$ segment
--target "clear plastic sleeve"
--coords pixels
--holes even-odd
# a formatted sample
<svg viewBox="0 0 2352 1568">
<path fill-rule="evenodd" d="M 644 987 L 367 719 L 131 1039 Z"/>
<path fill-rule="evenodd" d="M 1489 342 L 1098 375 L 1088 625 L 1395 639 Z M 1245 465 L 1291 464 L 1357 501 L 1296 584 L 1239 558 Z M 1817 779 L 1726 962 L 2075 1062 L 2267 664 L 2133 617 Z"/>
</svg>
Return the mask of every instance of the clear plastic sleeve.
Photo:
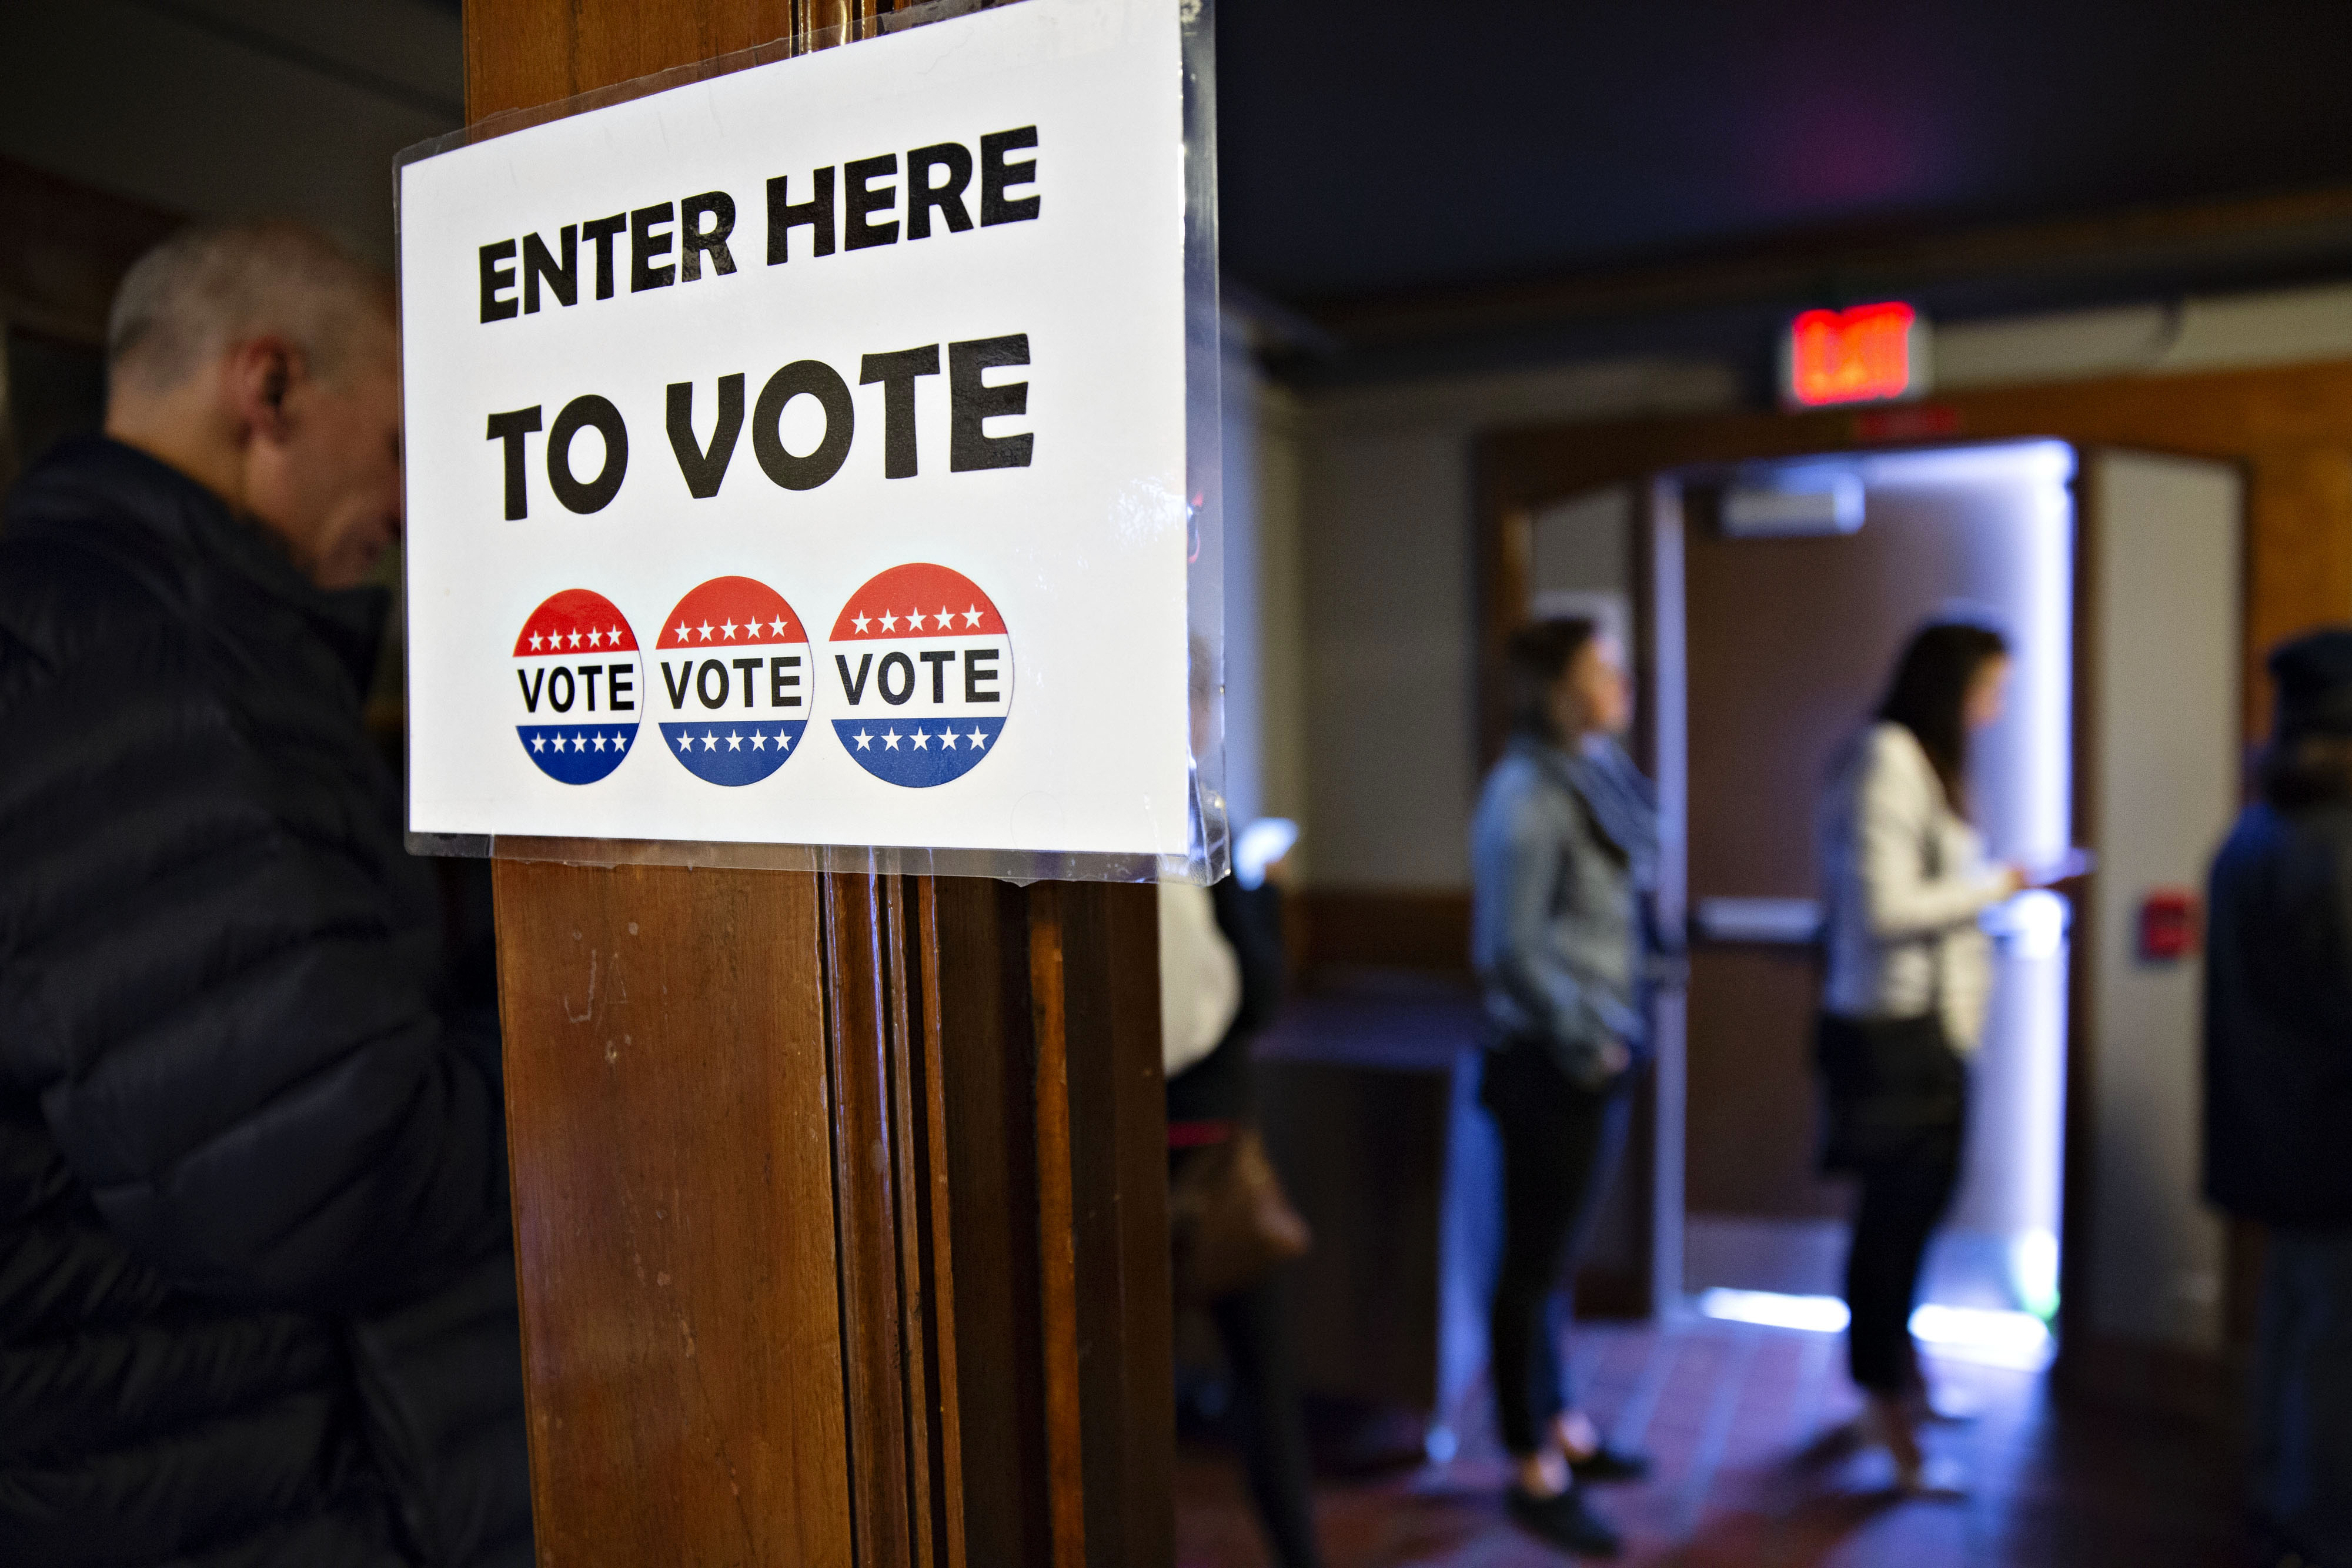
<svg viewBox="0 0 2352 1568">
<path fill-rule="evenodd" d="M 1182 90 L 1182 249 L 1187 663 L 1193 677 L 1190 843 L 1185 852 L 777 842 L 729 838 L 600 838 L 520 834 L 409 831 L 413 852 L 600 864 L 639 863 L 900 874 L 983 876 L 1026 883 L 1040 880 L 1214 882 L 1230 869 L 1230 835 L 1224 795 L 1222 476 L 1213 9 L 1204 0 L 1164 0 L 1180 18 Z M 404 172 L 414 164 L 521 131 L 833 47 L 1003 8 L 971 0 L 934 0 L 864 23 L 819 29 L 533 108 L 503 113 L 404 151 L 394 166 L 395 204 L 401 204 Z M 420 581 L 411 554 L 404 603 L 413 607 L 430 585 Z M 413 668 L 407 696 L 412 721 L 418 697 Z M 408 725 L 412 773 L 415 763 L 415 725 Z"/>
</svg>

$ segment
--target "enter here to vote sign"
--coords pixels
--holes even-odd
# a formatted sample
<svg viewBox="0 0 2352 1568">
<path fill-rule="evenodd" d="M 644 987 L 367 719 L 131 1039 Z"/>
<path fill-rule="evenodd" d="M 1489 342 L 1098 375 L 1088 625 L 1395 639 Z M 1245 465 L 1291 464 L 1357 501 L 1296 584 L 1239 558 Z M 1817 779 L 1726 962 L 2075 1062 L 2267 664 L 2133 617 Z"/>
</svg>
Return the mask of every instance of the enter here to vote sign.
<svg viewBox="0 0 2352 1568">
<path fill-rule="evenodd" d="M 400 246 L 407 478 L 410 828 L 425 832 L 1182 855 L 1189 841 L 1181 47 L 1175 0 L 1025 1 L 731 74 L 445 152 L 401 170 Z"/>
</svg>

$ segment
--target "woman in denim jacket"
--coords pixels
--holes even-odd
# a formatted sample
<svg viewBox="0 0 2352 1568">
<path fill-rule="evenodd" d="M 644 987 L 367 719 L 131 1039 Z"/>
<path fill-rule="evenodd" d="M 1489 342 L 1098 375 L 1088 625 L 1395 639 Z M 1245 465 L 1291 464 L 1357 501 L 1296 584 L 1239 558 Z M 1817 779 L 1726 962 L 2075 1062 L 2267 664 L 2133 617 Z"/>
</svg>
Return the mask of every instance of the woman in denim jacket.
<svg viewBox="0 0 2352 1568">
<path fill-rule="evenodd" d="M 1515 735 L 1485 785 L 1473 826 L 1474 949 L 1489 1033 L 1480 1099 L 1494 1115 L 1504 1152 L 1505 1242 L 1491 1308 L 1491 1365 L 1499 1427 L 1517 1472 L 1509 1500 L 1513 1518 L 1534 1533 L 1567 1550 L 1605 1554 L 1618 1550 L 1617 1532 L 1588 1508 L 1575 1482 L 1630 1479 L 1645 1471 L 1643 1459 L 1611 1451 L 1569 1395 L 1557 1336 L 1567 1317 L 1556 1283 L 1571 1273 L 1624 1141 L 1632 1066 L 1646 1051 L 1646 1026 L 1636 1001 L 1639 896 L 1654 881 L 1656 848 L 1654 792 L 1617 744 L 1631 717 L 1631 699 L 1617 644 L 1589 620 L 1557 620 L 1521 628 L 1507 646 Z"/>
</svg>

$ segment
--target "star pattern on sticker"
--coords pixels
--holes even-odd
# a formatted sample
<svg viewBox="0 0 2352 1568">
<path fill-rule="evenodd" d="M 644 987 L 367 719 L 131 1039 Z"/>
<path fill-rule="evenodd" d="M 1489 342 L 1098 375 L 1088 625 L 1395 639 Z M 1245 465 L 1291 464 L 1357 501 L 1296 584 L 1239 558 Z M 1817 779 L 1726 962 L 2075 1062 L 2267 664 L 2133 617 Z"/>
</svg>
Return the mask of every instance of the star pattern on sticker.
<svg viewBox="0 0 2352 1568">
<path fill-rule="evenodd" d="M 972 746 L 976 749 L 983 747 L 987 738 L 982 730 L 975 728 L 969 737 Z"/>
<path fill-rule="evenodd" d="M 706 620 L 698 629 L 701 639 L 706 642 L 709 641 L 713 628 Z"/>
<path fill-rule="evenodd" d="M 880 619 L 880 624 L 884 632 L 890 632 L 895 630 L 898 622 L 898 618 L 895 614 L 887 612 Z"/>
<path fill-rule="evenodd" d="M 944 748 L 951 751 L 956 748 L 957 738 L 951 730 L 943 729 L 938 738 L 942 742 Z"/>
<path fill-rule="evenodd" d="M 529 638 L 530 647 L 536 652 L 541 648 L 543 641 L 541 634 L 534 632 Z"/>
<path fill-rule="evenodd" d="M 861 615 L 853 618 L 853 624 L 856 634 L 864 634 L 867 630 L 870 624 L 870 618 Z"/>
<path fill-rule="evenodd" d="M 954 614 L 943 605 L 935 618 L 936 622 L 942 632 L 952 630 Z"/>
<path fill-rule="evenodd" d="M 741 747 L 742 737 L 738 733 L 731 732 L 726 738 L 730 751 L 740 751 Z"/>
<path fill-rule="evenodd" d="M 589 646 L 593 649 L 602 645 L 603 636 L 601 630 L 592 628 L 588 634 Z"/>
<path fill-rule="evenodd" d="M 540 757 L 552 755 L 560 758 L 593 752 L 625 754 L 628 748 L 632 734 L 632 726 L 588 727 L 567 732 L 552 727 L 539 728 L 526 737 L 531 754 Z"/>
<path fill-rule="evenodd" d="M 682 621 L 674 630 L 674 635 L 679 643 L 683 643 L 690 637 L 691 628 Z"/>
<path fill-rule="evenodd" d="M 678 749 L 683 753 L 691 750 L 695 737 L 689 734 L 682 733 L 677 737 Z"/>
<path fill-rule="evenodd" d="M 732 640 L 736 637 L 737 624 L 730 620 L 722 623 L 723 640 Z"/>
<path fill-rule="evenodd" d="M 913 732 L 911 737 L 915 749 L 921 750 L 929 750 L 929 737 L 926 733 L 918 729 Z"/>
<path fill-rule="evenodd" d="M 918 610 L 911 610 L 907 618 L 910 626 L 918 631 L 923 628 L 925 616 Z"/>
<path fill-rule="evenodd" d="M 859 751 L 870 751 L 873 737 L 869 732 L 862 730 L 855 737 Z"/>
<path fill-rule="evenodd" d="M 717 747 L 717 738 L 714 732 L 707 732 L 701 740 L 706 752 L 714 751 Z"/>
<path fill-rule="evenodd" d="M 575 648 L 579 647 L 581 643 L 581 633 L 576 630 L 569 633 L 569 646 Z"/>
<path fill-rule="evenodd" d="M 964 613 L 967 629 L 978 626 L 982 617 L 981 612 L 974 606 L 968 609 Z"/>
<path fill-rule="evenodd" d="M 899 737 L 894 730 L 886 731 L 884 737 L 886 749 L 894 751 L 898 749 Z"/>
</svg>

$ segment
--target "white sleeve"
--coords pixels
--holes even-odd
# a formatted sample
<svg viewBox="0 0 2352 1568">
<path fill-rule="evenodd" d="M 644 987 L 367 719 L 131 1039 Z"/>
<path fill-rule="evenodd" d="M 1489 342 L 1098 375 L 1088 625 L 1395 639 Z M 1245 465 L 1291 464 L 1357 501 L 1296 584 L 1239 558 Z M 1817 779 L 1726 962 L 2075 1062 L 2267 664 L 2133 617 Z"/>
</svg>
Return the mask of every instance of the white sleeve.
<svg viewBox="0 0 2352 1568">
<path fill-rule="evenodd" d="M 1858 790 L 1853 825 L 1865 924 L 1874 940 L 1898 941 L 1938 933 L 1970 922 L 2002 896 L 2002 880 L 1996 871 L 1962 868 L 1931 880 L 1926 873 L 1923 847 L 1937 829 L 1937 781 L 1923 759 L 1904 755 L 1904 740 L 1884 734 L 1873 736 Z"/>
<path fill-rule="evenodd" d="M 1242 996 L 1239 960 L 1216 923 L 1213 901 L 1207 888 L 1163 882 L 1158 885 L 1160 999 L 1164 1073 L 1171 1079 L 1207 1056 L 1225 1035 L 1239 1009 Z"/>
</svg>

